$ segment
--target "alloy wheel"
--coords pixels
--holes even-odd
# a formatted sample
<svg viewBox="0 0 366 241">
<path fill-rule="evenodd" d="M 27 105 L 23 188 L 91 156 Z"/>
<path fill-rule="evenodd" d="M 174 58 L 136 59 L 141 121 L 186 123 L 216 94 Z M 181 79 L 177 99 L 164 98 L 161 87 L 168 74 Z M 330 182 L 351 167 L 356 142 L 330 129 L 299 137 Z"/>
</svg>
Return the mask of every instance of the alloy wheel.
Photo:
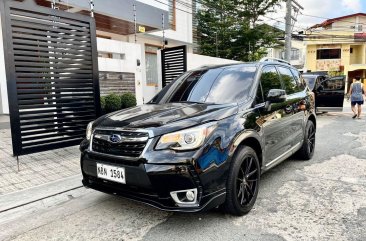
<svg viewBox="0 0 366 241">
<path fill-rule="evenodd" d="M 254 160 L 254 157 L 250 156 L 247 156 L 241 164 L 237 179 L 237 195 L 238 201 L 241 206 L 244 206 L 250 203 L 253 198 L 257 188 L 258 184 L 259 172 L 259 168 Z"/>
<path fill-rule="evenodd" d="M 308 149 L 308 153 L 310 154 L 314 151 L 315 143 L 315 129 L 314 125 L 311 125 L 308 130 L 307 136 L 308 138 L 307 137 L 308 146 L 307 144 Z"/>
</svg>

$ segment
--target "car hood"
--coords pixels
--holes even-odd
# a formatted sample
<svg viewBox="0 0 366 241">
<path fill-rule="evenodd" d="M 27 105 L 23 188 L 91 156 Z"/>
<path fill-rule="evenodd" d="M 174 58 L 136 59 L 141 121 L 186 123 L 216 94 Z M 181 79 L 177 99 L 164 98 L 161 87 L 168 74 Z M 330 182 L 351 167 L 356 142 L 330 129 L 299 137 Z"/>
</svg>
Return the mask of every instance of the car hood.
<svg viewBox="0 0 366 241">
<path fill-rule="evenodd" d="M 153 136 L 157 136 L 211 121 L 219 120 L 237 113 L 238 109 L 237 104 L 220 104 L 192 103 L 169 103 L 165 104 L 147 104 L 111 113 L 101 117 L 95 121 L 93 126 L 97 128 L 113 128 L 136 129 L 144 129 L 149 131 Z"/>
</svg>

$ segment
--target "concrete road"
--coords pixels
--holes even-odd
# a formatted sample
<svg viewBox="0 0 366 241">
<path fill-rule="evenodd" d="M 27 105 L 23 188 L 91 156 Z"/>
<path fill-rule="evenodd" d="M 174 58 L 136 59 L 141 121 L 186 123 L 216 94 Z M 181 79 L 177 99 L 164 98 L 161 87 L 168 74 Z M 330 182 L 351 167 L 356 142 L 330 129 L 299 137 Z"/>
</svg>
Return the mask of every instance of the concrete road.
<svg viewBox="0 0 366 241">
<path fill-rule="evenodd" d="M 263 175 L 260 186 L 259 196 L 254 208 L 248 215 L 241 217 L 234 217 L 215 210 L 205 213 L 191 214 L 163 212 L 151 207 L 83 188 L 79 188 L 32 203 L 24 206 L 0 213 L 0 239 L 7 240 L 169 240 L 315 240 L 366 240 L 366 119 L 356 120 L 350 119 L 350 114 L 339 113 L 318 115 L 318 126 L 316 152 L 313 159 L 309 161 L 302 161 L 291 158 Z"/>
</svg>

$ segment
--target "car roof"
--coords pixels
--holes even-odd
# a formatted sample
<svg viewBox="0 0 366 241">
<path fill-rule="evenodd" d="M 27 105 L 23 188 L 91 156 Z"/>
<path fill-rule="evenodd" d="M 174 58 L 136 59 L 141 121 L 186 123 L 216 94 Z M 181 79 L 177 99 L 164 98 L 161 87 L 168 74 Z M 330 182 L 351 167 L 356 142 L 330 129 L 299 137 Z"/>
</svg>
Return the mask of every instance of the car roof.
<svg viewBox="0 0 366 241">
<path fill-rule="evenodd" d="M 290 67 L 297 70 L 294 66 L 279 62 L 275 61 L 269 61 L 261 62 L 257 61 L 259 62 L 243 62 L 226 64 L 212 65 L 204 65 L 197 68 L 190 70 L 193 71 L 202 70 L 217 69 L 221 69 L 219 68 L 225 69 L 231 67 L 240 67 L 249 66 L 258 67 L 262 65 L 278 65 L 286 67 Z"/>
</svg>

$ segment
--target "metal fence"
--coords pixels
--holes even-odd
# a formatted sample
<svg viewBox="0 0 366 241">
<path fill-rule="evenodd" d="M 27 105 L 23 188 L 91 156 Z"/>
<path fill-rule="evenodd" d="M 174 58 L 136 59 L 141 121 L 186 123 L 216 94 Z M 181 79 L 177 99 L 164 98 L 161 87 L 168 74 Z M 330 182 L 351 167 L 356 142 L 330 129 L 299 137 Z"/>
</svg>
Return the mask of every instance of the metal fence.
<svg viewBox="0 0 366 241">
<path fill-rule="evenodd" d="M 162 83 L 163 87 L 170 83 L 172 81 L 176 78 L 183 73 L 187 71 L 187 63 L 186 46 L 180 46 L 176 47 L 163 49 L 161 52 L 162 64 Z"/>
<path fill-rule="evenodd" d="M 12 136 L 13 152 L 15 156 L 79 144 L 84 137 L 87 123 L 96 118 L 100 113 L 99 89 L 95 25 L 94 19 L 83 15 L 65 12 L 39 6 L 32 0 L 21 2 L 4 0 L 0 2 L 5 53 L 10 114 Z"/>
</svg>

